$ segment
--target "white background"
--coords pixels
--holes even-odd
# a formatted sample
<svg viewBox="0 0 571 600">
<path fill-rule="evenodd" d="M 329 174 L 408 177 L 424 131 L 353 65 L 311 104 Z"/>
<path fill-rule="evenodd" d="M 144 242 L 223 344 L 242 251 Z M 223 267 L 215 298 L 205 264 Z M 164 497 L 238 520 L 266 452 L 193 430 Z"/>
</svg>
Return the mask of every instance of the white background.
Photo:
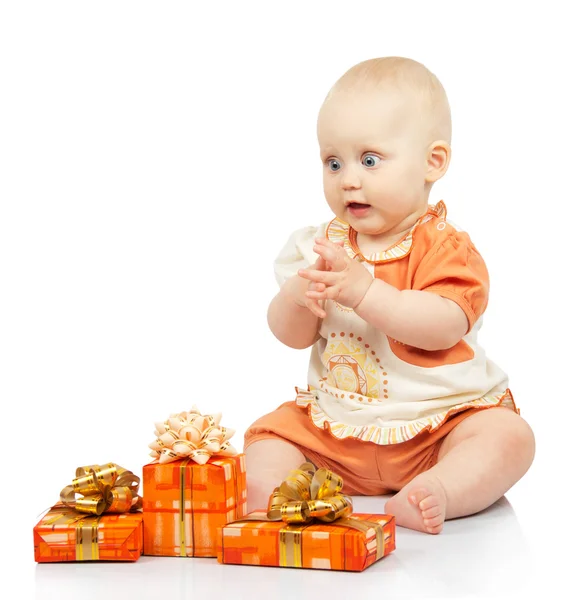
<svg viewBox="0 0 571 600">
<path fill-rule="evenodd" d="M 308 352 L 281 347 L 266 327 L 266 306 L 277 290 L 271 262 L 293 230 L 331 218 L 321 190 L 321 172 L 315 130 L 317 111 L 331 84 L 353 64 L 375 56 L 402 55 L 421 61 L 439 77 L 448 92 L 453 118 L 453 159 L 447 176 L 434 187 L 432 201 L 446 200 L 450 219 L 468 231 L 487 262 L 493 284 L 481 338 L 491 358 L 508 372 L 518 407 L 537 433 L 537 458 L 528 475 L 507 494 L 527 539 L 533 540 L 544 584 L 564 576 L 558 542 L 566 541 L 569 456 L 569 279 L 570 46 L 564 13 L 559 2 L 252 2 L 19 2 L 0 4 L 0 383 L 4 446 L 1 539 L 2 565 L 20 577 L 20 596 L 33 595 L 34 571 L 31 530 L 40 512 L 54 502 L 79 465 L 113 461 L 140 474 L 156 422 L 196 404 L 204 412 L 223 411 L 223 424 L 237 429 L 233 442 L 241 450 L 244 431 L 254 419 L 293 397 L 294 385 L 304 385 Z"/>
</svg>

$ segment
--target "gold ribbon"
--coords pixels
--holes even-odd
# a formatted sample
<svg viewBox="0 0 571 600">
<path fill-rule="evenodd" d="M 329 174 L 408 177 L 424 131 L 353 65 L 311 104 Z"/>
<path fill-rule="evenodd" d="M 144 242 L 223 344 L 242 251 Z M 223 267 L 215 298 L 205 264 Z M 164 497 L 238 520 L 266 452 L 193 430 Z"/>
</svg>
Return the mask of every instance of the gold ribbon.
<svg viewBox="0 0 571 600">
<path fill-rule="evenodd" d="M 190 545 L 192 549 L 190 556 L 194 556 L 195 545 L 194 542 L 194 518 L 192 506 L 192 501 L 193 465 L 190 463 L 189 479 L 190 479 L 188 488 L 190 492 L 190 501 L 191 507 L 189 516 L 191 520 L 190 532 L 191 540 L 186 539 L 185 519 L 186 513 L 186 490 L 185 485 L 186 473 L 186 469 L 191 461 L 191 457 L 180 461 L 179 492 L 179 516 L 180 556 L 185 557 L 189 556 L 187 545 Z M 234 481 L 234 496 L 236 504 L 236 512 L 239 506 L 238 483 L 238 470 L 234 461 L 229 461 Z M 217 466 L 224 467 L 221 465 L 212 465 Z"/>
<path fill-rule="evenodd" d="M 60 499 L 65 505 L 80 512 L 99 516 L 104 513 L 124 513 L 142 508 L 142 497 L 138 495 L 140 479 L 131 472 L 113 463 L 108 463 L 102 466 L 98 465 L 92 465 L 76 468 L 76 478 L 60 492 Z"/>
<path fill-rule="evenodd" d="M 49 515 L 44 520 L 42 524 L 45 526 L 51 526 L 53 531 L 56 525 L 66 528 L 75 525 L 75 560 L 80 561 L 95 560 L 99 560 L 98 531 L 98 525 L 101 517 L 90 515 L 85 515 L 63 505 L 59 504 L 51 508 Z"/>
<path fill-rule="evenodd" d="M 324 468 L 317 470 L 312 463 L 304 463 L 298 469 L 292 470 L 286 479 L 274 491 L 270 497 L 266 516 L 255 514 L 249 515 L 232 523 L 239 523 L 249 521 L 264 521 L 273 522 L 282 520 L 287 524 L 279 532 L 279 566 L 302 567 L 302 531 L 315 520 L 338 526 L 342 526 L 357 530 L 365 534 L 372 529 L 376 538 L 376 561 L 384 555 L 384 541 L 383 528 L 380 523 L 361 519 L 349 518 L 353 508 L 351 498 L 340 493 L 343 485 L 342 477 Z"/>
<path fill-rule="evenodd" d="M 187 542 L 185 532 L 185 504 L 185 475 L 187 466 L 190 461 L 190 457 L 181 462 L 180 467 L 180 479 L 179 484 L 180 488 L 179 509 L 179 518 L 180 550 L 180 556 L 184 557 L 188 556 L 187 549 Z M 194 531 L 193 514 L 191 509 L 190 514 L 192 521 L 190 529 L 192 540 L 187 540 L 190 542 L 192 549 L 192 555 L 194 555 Z M 191 507 L 192 505 L 192 483 L 193 473 L 191 467 L 190 472 L 190 477 L 189 488 L 191 496 Z"/>
<path fill-rule="evenodd" d="M 282 520 L 288 523 L 309 523 L 315 519 L 328 523 L 352 514 L 352 503 L 350 498 L 340 493 L 344 482 L 340 476 L 324 468 L 316 471 L 314 465 L 310 463 L 304 463 L 298 469 L 292 470 L 286 479 L 274 491 L 269 500 L 267 516 L 272 521 Z"/>
<path fill-rule="evenodd" d="M 178 460 L 189 458 L 201 465 L 205 464 L 213 456 L 235 456 L 237 451 L 228 440 L 234 435 L 235 430 L 220 426 L 221 413 L 216 413 L 212 415 L 202 415 L 194 405 L 190 411 L 173 414 L 164 423 L 155 423 L 155 432 L 156 440 L 148 445 L 152 450 L 150 455 L 154 458 L 158 458 L 160 465 Z"/>
</svg>

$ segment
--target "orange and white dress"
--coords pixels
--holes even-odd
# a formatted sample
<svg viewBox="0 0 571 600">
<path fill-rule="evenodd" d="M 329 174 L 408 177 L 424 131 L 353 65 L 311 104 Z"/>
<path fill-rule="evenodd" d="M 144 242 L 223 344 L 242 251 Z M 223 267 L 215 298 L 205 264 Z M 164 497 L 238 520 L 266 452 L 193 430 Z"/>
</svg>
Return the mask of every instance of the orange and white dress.
<svg viewBox="0 0 571 600">
<path fill-rule="evenodd" d="M 388 250 L 369 256 L 362 256 L 356 242 L 357 234 L 348 224 L 338 219 L 320 227 L 308 227 L 294 232 L 274 263 L 276 276 L 280 284 L 299 270 L 315 262 L 317 256 L 313 251 L 314 239 L 325 236 L 333 242 L 342 242 L 348 255 L 362 262 L 370 273 L 401 290 L 411 289 L 434 293 L 454 301 L 464 310 L 469 322 L 469 331 L 455 346 L 447 350 L 427 351 L 407 345 L 389 337 L 369 324 L 350 309 L 330 300 L 326 301 L 326 316 L 319 330 L 321 338 L 313 345 L 308 374 L 308 389 L 297 389 L 296 405 L 306 408 L 314 426 L 327 430 L 338 439 L 351 437 L 385 446 L 408 441 L 422 431 L 434 431 L 454 414 L 467 409 L 504 405 L 516 410 L 505 373 L 487 357 L 477 338 L 488 299 L 489 279 L 484 261 L 467 234 L 447 221 L 445 204 L 441 201 L 428 209 L 406 236 Z"/>
</svg>

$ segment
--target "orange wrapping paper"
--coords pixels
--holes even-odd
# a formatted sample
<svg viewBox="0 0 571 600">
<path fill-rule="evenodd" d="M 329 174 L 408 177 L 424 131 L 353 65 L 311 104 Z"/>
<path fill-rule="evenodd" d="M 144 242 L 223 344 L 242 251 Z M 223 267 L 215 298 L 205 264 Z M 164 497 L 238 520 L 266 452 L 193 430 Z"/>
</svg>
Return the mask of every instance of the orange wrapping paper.
<svg viewBox="0 0 571 600">
<path fill-rule="evenodd" d="M 342 525 L 319 523 L 308 525 L 289 525 L 283 522 L 253 521 L 230 523 L 218 531 L 218 563 L 269 566 L 281 566 L 351 571 L 362 571 L 377 560 L 377 544 L 374 530 L 370 529 L 366 534 Z M 373 521 L 382 525 L 383 544 L 382 557 L 395 550 L 395 518 L 391 515 L 353 513 L 351 519 Z M 288 549 L 284 535 L 287 530 L 299 530 L 290 539 Z M 267 513 L 256 511 L 247 517 L 258 515 L 263 519 Z"/>
<path fill-rule="evenodd" d="M 245 458 L 242 453 L 236 456 L 211 458 L 205 465 L 199 465 L 189 459 L 163 464 L 153 463 L 143 466 L 144 555 L 216 557 L 217 529 L 241 517 L 246 513 L 246 485 Z"/>
<path fill-rule="evenodd" d="M 33 529 L 35 560 L 40 563 L 53 562 L 97 560 L 102 561 L 136 561 L 142 553 L 143 545 L 143 516 L 141 512 L 132 512 L 121 514 L 105 514 L 99 517 L 80 513 L 62 504 L 56 504 Z"/>
</svg>

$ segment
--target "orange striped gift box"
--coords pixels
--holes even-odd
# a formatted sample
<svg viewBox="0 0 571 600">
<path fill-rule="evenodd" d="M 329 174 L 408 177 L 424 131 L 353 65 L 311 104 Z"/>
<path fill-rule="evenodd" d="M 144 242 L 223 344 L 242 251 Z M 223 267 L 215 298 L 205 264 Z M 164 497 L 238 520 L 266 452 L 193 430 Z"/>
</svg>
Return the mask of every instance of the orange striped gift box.
<svg viewBox="0 0 571 600">
<path fill-rule="evenodd" d="M 241 517 L 246 513 L 246 483 L 245 458 L 243 453 L 235 456 L 211 458 L 206 464 L 200 465 L 188 458 L 164 464 L 153 463 L 143 466 L 144 554 L 160 556 L 204 557 L 216 557 L 217 529 Z"/>
<path fill-rule="evenodd" d="M 276 566 L 349 571 L 362 571 L 381 558 L 395 549 L 395 518 L 391 515 L 354 513 L 348 518 L 330 524 L 320 523 L 305 525 L 294 525 L 278 521 L 256 520 L 266 518 L 266 513 L 259 511 L 248 514 L 246 519 L 232 523 L 220 528 L 218 532 L 218 563 L 269 566 Z"/>
<path fill-rule="evenodd" d="M 141 512 L 131 512 L 120 514 L 105 514 L 98 516 L 81 513 L 62 504 L 56 504 L 33 529 L 35 560 L 40 563 L 74 561 L 136 561 L 142 553 L 143 545 L 143 516 Z"/>
</svg>

